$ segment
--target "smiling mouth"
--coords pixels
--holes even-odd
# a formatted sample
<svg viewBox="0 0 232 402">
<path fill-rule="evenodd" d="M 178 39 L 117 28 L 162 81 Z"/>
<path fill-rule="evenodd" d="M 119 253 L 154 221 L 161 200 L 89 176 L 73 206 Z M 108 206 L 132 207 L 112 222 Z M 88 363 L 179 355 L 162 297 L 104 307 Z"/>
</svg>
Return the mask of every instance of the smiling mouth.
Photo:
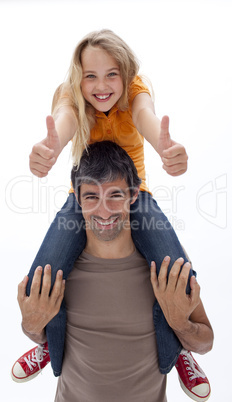
<svg viewBox="0 0 232 402">
<path fill-rule="evenodd" d="M 108 94 L 101 94 L 103 95 L 98 94 L 94 94 L 94 96 L 97 100 L 102 102 L 103 100 L 103 102 L 106 101 L 111 97 L 112 93 Z"/>
<path fill-rule="evenodd" d="M 102 227 L 109 227 L 109 226 L 114 224 L 117 221 L 118 217 L 114 217 L 107 221 L 101 221 L 95 218 L 94 219 L 96 223 L 97 221 L 97 225 L 98 224 Z"/>
</svg>

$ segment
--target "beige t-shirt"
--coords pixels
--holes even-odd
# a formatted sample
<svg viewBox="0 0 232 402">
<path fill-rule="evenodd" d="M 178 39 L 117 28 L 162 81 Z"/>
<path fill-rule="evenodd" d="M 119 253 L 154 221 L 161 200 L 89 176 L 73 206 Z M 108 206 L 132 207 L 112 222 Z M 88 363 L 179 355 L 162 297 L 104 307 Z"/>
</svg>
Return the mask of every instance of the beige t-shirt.
<svg viewBox="0 0 232 402">
<path fill-rule="evenodd" d="M 62 373 L 59 378 L 55 402 L 166 402 L 166 377 L 159 372 L 156 341 L 152 313 L 152 309 L 154 302 L 154 295 L 150 281 L 150 272 L 146 261 L 136 250 L 131 256 L 119 259 L 104 259 L 98 258 L 84 252 L 76 262 L 66 284 L 65 296 L 67 312 L 67 326 L 65 350 Z"/>
</svg>

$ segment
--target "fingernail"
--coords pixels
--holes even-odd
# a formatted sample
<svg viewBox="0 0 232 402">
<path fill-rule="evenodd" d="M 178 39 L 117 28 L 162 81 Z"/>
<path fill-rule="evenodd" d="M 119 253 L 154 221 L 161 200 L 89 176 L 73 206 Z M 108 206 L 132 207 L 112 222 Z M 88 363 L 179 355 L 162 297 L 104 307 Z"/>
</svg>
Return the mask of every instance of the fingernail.
<svg viewBox="0 0 232 402">
<path fill-rule="evenodd" d="M 164 259 L 165 263 L 166 262 L 171 258 L 168 256 L 166 256 Z"/>
</svg>

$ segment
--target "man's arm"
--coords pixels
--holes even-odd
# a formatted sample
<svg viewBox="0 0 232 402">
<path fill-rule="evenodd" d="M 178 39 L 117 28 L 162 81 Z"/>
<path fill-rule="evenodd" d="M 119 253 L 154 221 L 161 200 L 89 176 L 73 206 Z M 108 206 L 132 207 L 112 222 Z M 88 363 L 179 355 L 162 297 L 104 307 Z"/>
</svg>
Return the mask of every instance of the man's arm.
<svg viewBox="0 0 232 402">
<path fill-rule="evenodd" d="M 35 271 L 31 287 L 30 296 L 26 296 L 26 288 L 28 280 L 27 275 L 18 286 L 18 301 L 22 316 L 22 328 L 24 333 L 32 340 L 37 343 L 44 343 L 46 339 L 45 328 L 49 321 L 58 313 L 64 296 L 65 282 L 63 279 L 63 273 L 60 269 L 57 273 L 56 278 L 51 294 L 50 295 L 51 285 L 51 269 L 50 265 L 46 265 L 44 269 L 44 275 L 42 280 L 42 275 L 43 271 L 42 267 L 38 267 Z"/>
<path fill-rule="evenodd" d="M 185 263 L 180 274 L 180 272 L 184 260 L 181 258 L 174 263 L 167 281 L 167 274 L 170 261 L 170 257 L 165 257 L 160 270 L 158 278 L 157 279 L 155 263 L 152 261 L 151 270 L 151 281 L 155 296 L 159 304 L 169 325 L 174 331 L 185 349 L 201 354 L 206 353 L 212 349 L 213 343 L 213 331 L 200 298 L 200 287 L 193 275 L 190 282 L 191 291 L 190 295 L 186 295 L 186 289 L 191 263 Z"/>
<path fill-rule="evenodd" d="M 191 315 L 188 321 L 185 329 L 181 330 L 176 330 L 174 331 L 179 339 L 184 348 L 200 354 L 204 354 L 211 350 L 213 345 L 213 331 L 211 325 L 205 312 L 203 304 L 201 300 L 199 304 Z"/>
</svg>

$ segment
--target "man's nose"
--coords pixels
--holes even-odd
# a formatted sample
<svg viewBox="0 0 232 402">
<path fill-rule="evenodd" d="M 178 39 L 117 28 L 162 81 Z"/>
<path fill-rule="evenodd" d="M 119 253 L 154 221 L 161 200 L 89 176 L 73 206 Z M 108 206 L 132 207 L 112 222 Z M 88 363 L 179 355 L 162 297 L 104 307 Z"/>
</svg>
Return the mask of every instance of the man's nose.
<svg viewBox="0 0 232 402">
<path fill-rule="evenodd" d="M 101 199 L 103 200 L 99 200 L 97 211 L 97 214 L 102 218 L 106 220 L 107 219 L 109 219 L 114 211 L 111 204 L 112 204 L 111 202 L 106 199 Z"/>
</svg>

